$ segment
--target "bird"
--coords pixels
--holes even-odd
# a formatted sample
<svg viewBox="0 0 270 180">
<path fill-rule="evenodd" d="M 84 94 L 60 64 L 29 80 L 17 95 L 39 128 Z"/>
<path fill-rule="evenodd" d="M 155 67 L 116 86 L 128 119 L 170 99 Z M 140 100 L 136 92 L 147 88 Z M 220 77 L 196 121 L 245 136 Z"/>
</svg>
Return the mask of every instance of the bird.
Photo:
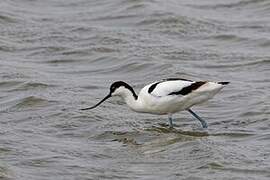
<svg viewBox="0 0 270 180">
<path fill-rule="evenodd" d="M 121 81 L 116 81 L 111 84 L 109 94 L 105 97 L 99 102 L 93 106 L 87 108 L 83 108 L 80 110 L 88 110 L 96 108 L 106 100 L 114 96 L 120 96 L 133 111 L 141 113 L 146 113 L 158 115 L 168 115 L 169 125 L 170 128 L 174 128 L 172 115 L 178 112 L 183 111 L 187 111 L 198 120 L 199 120 L 203 128 L 208 128 L 207 122 L 195 113 L 191 108 L 191 107 L 195 105 L 200 104 L 210 99 L 230 82 L 222 82 L 200 81 L 194 81 L 186 79 L 178 78 L 169 78 L 165 79 L 151 83 L 142 88 L 138 95 L 136 94 L 134 90 L 130 85 L 125 82 Z"/>
</svg>

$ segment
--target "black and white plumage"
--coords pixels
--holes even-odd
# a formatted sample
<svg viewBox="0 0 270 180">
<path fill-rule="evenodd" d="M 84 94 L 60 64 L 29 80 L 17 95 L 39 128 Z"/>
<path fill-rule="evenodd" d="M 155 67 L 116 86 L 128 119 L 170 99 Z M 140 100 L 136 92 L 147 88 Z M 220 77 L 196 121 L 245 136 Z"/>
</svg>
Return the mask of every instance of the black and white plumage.
<svg viewBox="0 0 270 180">
<path fill-rule="evenodd" d="M 173 78 L 169 79 L 166 79 L 152 83 L 144 87 L 140 92 L 138 97 L 132 87 L 126 83 L 122 81 L 118 81 L 113 83 L 110 88 L 110 93 L 102 100 L 96 105 L 89 108 L 85 108 L 81 110 L 93 109 L 112 96 L 119 96 L 123 98 L 123 99 L 132 110 L 137 112 L 164 115 L 168 114 L 169 118 L 169 123 L 170 127 L 173 127 L 172 118 L 172 114 L 181 111 L 186 110 L 188 111 L 201 122 L 202 126 L 205 128 L 207 127 L 207 123 L 203 120 L 194 112 L 190 108 L 194 105 L 202 103 L 213 97 L 216 94 L 226 85 L 230 82 L 219 82 L 197 81 L 197 82 L 185 79 L 180 79 Z"/>
</svg>

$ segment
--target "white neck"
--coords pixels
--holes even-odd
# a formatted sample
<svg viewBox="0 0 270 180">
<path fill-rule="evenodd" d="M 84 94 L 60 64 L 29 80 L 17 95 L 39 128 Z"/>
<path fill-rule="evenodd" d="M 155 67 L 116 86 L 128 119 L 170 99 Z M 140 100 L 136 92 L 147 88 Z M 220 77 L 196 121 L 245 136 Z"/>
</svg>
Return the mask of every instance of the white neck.
<svg viewBox="0 0 270 180">
<path fill-rule="evenodd" d="M 142 111 L 141 102 L 135 93 L 134 91 L 134 94 L 131 90 L 124 88 L 119 95 L 121 96 L 126 103 L 131 109 L 135 111 L 140 112 Z"/>
</svg>

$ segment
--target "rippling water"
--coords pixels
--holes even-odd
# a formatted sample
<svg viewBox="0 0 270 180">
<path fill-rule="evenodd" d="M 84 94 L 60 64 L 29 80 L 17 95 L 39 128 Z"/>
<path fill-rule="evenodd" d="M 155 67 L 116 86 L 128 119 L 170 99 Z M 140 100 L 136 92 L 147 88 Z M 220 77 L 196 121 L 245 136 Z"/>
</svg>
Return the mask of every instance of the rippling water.
<svg viewBox="0 0 270 180">
<path fill-rule="evenodd" d="M 270 0 L 207 0 L 203 1 L 177 0 L 104 0 L 100 1 L 86 0 L 1 0 L 0 5 L 0 86 L 0 179 L 9 179 L 33 180 L 42 179 L 197 179 L 270 179 L 270 174 L 270 93 Z M 194 108 L 209 124 L 209 130 L 203 131 L 199 124 L 188 113 L 182 112 L 175 115 L 176 130 L 170 130 L 164 125 L 167 121 L 167 117 L 133 113 L 119 99 L 111 100 L 93 111 L 81 112 L 79 108 L 93 105 L 107 94 L 109 85 L 115 80 L 123 80 L 133 85 L 137 91 L 147 83 L 169 77 L 179 77 L 197 80 L 231 81 L 230 85 L 209 102 Z"/>
</svg>

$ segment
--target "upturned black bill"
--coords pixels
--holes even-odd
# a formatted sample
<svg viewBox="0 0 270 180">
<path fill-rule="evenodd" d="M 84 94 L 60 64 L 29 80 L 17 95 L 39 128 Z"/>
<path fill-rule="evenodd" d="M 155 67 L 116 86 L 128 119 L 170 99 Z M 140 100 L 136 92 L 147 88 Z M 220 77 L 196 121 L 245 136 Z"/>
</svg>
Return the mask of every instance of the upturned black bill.
<svg viewBox="0 0 270 180">
<path fill-rule="evenodd" d="M 81 110 L 86 110 L 93 109 L 100 105 L 102 103 L 107 99 L 111 97 L 111 94 L 108 95 L 98 103 L 95 105 L 91 107 L 80 109 Z"/>
</svg>

